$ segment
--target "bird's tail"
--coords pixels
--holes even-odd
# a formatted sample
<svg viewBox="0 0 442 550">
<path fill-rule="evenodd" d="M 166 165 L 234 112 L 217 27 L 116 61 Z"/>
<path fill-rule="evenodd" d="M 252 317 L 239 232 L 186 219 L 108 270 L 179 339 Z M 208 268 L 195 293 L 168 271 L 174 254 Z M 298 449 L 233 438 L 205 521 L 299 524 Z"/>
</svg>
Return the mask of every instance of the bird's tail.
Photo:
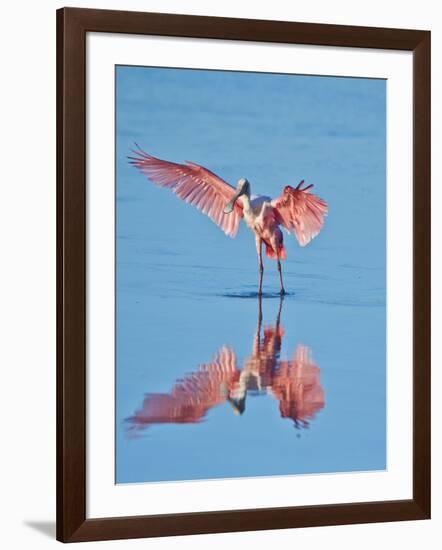
<svg viewBox="0 0 442 550">
<path fill-rule="evenodd" d="M 266 256 L 269 258 L 274 259 L 278 259 L 282 260 L 286 259 L 286 253 L 283 242 L 278 246 L 278 250 L 277 253 L 276 253 L 271 245 L 265 241 L 264 242 L 266 249 Z"/>
</svg>

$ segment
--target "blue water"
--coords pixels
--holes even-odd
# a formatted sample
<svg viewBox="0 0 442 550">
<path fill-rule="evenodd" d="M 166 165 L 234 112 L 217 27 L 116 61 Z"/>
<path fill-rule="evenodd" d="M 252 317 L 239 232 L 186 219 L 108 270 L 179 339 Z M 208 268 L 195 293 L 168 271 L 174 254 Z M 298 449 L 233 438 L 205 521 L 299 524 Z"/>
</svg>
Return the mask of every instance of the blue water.
<svg viewBox="0 0 442 550">
<path fill-rule="evenodd" d="M 116 67 L 116 479 L 117 483 L 372 470 L 386 468 L 386 299 L 385 290 L 386 126 L 385 122 L 386 82 L 381 80 L 126 67 Z M 296 185 L 302 178 L 315 185 L 313 191 L 328 202 L 329 213 L 322 233 L 305 248 L 300 248 L 293 236 L 284 235 L 288 259 L 282 263 L 287 295 L 281 303 L 275 261 L 265 259 L 264 292 L 261 306 L 256 294 L 258 275 L 254 237 L 244 225 L 233 241 L 205 216 L 167 191 L 156 187 L 126 162 L 134 141 L 154 156 L 177 162 L 189 160 L 202 164 L 234 185 L 240 176 L 249 179 L 253 192 L 277 197 L 286 184 Z"/>
</svg>

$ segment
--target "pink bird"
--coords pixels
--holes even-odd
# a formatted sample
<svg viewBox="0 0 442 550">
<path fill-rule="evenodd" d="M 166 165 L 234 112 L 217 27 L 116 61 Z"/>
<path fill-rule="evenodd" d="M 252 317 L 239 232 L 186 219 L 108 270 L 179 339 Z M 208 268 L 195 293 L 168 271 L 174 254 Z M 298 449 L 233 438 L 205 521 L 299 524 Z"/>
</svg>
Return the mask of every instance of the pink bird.
<svg viewBox="0 0 442 550">
<path fill-rule="evenodd" d="M 299 343 L 291 360 L 281 360 L 280 356 L 284 334 L 280 321 L 283 299 L 281 299 L 275 324 L 262 327 L 262 315 L 261 298 L 258 300 L 258 321 L 253 341 L 252 353 L 244 360 L 242 369 L 238 364 L 236 353 L 232 348 L 224 346 L 217 352 L 211 362 L 202 364 L 198 368 L 176 382 L 169 393 L 147 393 L 141 406 L 132 417 L 126 418 L 129 436 L 134 436 L 150 425 L 176 423 L 180 424 L 197 423 L 203 421 L 209 411 L 220 404 L 229 402 L 235 414 L 242 415 L 246 409 L 246 400 L 249 395 L 269 395 L 278 401 L 280 417 L 291 419 L 297 428 L 308 427 L 310 422 L 325 405 L 323 389 L 320 382 L 320 369 L 312 360 L 310 348 Z"/>
<path fill-rule="evenodd" d="M 312 184 L 302 187 L 304 180 L 295 187 L 285 186 L 281 196 L 274 199 L 261 195 L 251 195 L 251 186 L 247 179 L 239 178 L 236 189 L 209 170 L 195 163 L 187 161 L 183 164 L 174 163 L 156 158 L 146 153 L 137 144 L 137 150 L 133 152 L 135 156 L 129 156 L 129 161 L 154 183 L 159 186 L 171 189 L 178 197 L 202 211 L 228 235 L 232 238 L 236 237 L 241 217 L 254 234 L 260 272 L 258 294 L 262 295 L 263 270 L 262 247 L 264 243 L 267 257 L 277 260 L 277 265 L 280 281 L 280 294 L 285 294 L 280 261 L 286 258 L 281 227 L 294 234 L 301 246 L 308 244 L 321 230 L 328 210 L 326 202 L 310 192 Z"/>
</svg>

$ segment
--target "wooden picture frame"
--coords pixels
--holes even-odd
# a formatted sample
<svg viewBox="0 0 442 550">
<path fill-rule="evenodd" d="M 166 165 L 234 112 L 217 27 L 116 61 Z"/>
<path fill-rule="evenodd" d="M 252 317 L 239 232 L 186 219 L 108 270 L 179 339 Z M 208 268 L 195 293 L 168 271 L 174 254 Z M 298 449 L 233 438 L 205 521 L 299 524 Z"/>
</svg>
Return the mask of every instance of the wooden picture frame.
<svg viewBox="0 0 442 550">
<path fill-rule="evenodd" d="M 430 518 L 430 32 L 426 31 L 208 17 L 68 8 L 57 10 L 57 540 L 68 542 L 270 529 L 422 519 Z M 116 33 L 266 42 L 409 51 L 413 53 L 414 170 L 413 197 L 413 347 L 413 499 L 407 500 L 371 502 L 161 515 L 86 519 L 86 237 L 86 33 Z"/>
</svg>

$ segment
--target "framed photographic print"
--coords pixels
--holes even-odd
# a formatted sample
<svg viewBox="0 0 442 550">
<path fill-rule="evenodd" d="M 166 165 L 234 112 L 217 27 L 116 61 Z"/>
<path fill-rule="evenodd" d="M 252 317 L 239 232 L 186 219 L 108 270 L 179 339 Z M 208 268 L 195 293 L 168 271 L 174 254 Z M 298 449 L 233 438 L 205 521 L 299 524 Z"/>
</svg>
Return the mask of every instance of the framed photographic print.
<svg viewBox="0 0 442 550">
<path fill-rule="evenodd" d="M 57 539 L 66 542 L 420 519 L 430 518 L 430 32 L 424 31 L 66 8 L 57 11 L 58 348 L 57 373 Z"/>
</svg>

